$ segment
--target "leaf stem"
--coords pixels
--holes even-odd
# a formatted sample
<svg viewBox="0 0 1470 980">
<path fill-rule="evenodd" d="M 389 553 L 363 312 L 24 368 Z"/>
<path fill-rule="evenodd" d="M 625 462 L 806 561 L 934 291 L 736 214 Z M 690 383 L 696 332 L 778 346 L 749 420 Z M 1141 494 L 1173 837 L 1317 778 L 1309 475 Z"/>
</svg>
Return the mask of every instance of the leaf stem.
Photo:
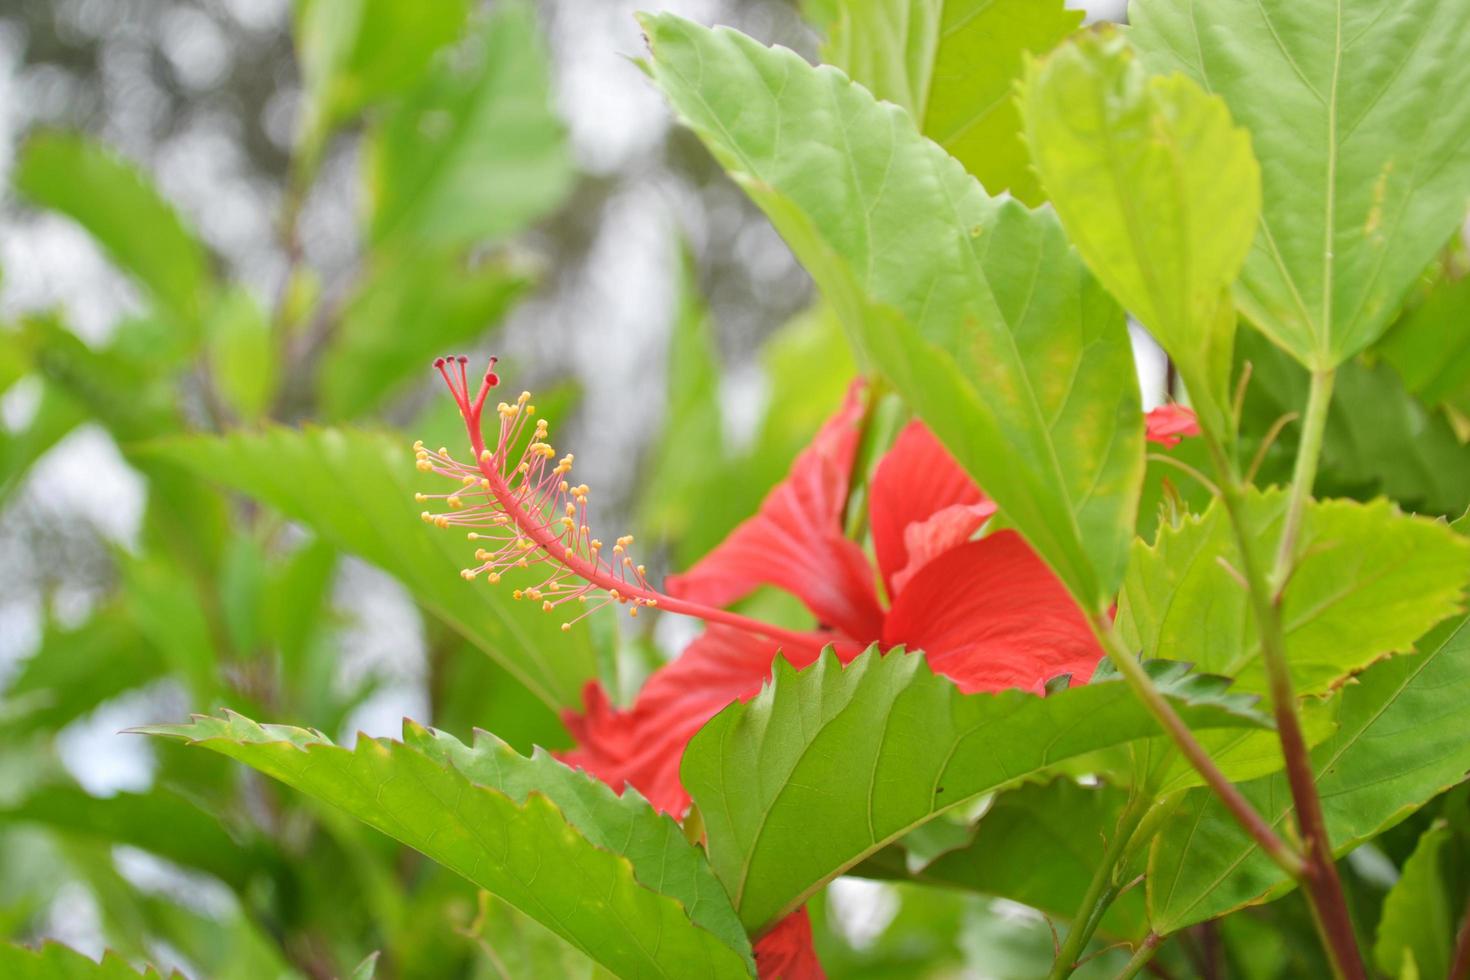
<svg viewBox="0 0 1470 980">
<path fill-rule="evenodd" d="M 1127 964 L 1117 976 L 1116 980 L 1131 980 L 1147 967 L 1165 938 L 1152 930 L 1142 941 Z"/>
<path fill-rule="evenodd" d="M 1067 935 L 1056 956 L 1048 980 L 1063 980 L 1071 975 L 1107 909 L 1120 891 L 1117 873 L 1118 866 L 1124 859 L 1135 831 L 1153 801 L 1146 793 L 1134 792 L 1121 814 L 1112 837 L 1108 842 L 1101 860 L 1082 899 Z"/>
<path fill-rule="evenodd" d="M 1302 876 L 1305 866 L 1302 856 L 1282 839 L 1220 770 L 1189 728 L 1158 690 L 1134 655 L 1124 644 L 1105 613 L 1093 616 L 1093 626 L 1109 657 L 1137 696 L 1170 736 L 1183 754 L 1242 827 L 1271 859 L 1296 880 Z"/>
<path fill-rule="evenodd" d="M 1315 480 L 1333 387 L 1334 371 L 1313 372 L 1306 414 L 1276 560 L 1269 577 L 1264 573 L 1244 511 L 1246 488 L 1215 436 L 1206 430 L 1204 436 L 1220 479 L 1222 495 L 1240 554 L 1241 566 L 1259 629 L 1263 661 L 1297 823 L 1307 862 L 1297 877 L 1303 885 L 1336 977 L 1358 980 L 1366 976 L 1332 853 L 1310 756 L 1302 731 L 1286 653 L 1281 611 L 1284 588 L 1293 570 L 1302 520 Z"/>
</svg>

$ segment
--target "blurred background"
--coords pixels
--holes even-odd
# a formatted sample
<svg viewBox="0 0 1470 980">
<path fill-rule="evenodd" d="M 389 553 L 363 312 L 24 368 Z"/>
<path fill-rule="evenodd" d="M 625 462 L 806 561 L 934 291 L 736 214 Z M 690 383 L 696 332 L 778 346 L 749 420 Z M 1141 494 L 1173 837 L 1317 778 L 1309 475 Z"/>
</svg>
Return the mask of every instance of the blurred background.
<svg viewBox="0 0 1470 980">
<path fill-rule="evenodd" d="M 0 938 L 58 938 L 96 956 L 106 946 L 199 976 L 341 976 L 370 951 L 386 950 L 381 976 L 528 976 L 551 955 L 573 976 L 592 968 L 537 926 L 374 834 L 209 756 L 118 732 L 225 706 L 351 741 L 356 732 L 393 736 L 406 715 L 466 736 L 478 724 L 523 748 L 569 744 L 556 710 L 574 704 L 581 680 L 600 675 L 624 695 L 687 638 L 689 626 L 662 621 L 652 634 L 597 623 L 570 639 L 521 635 L 520 611 L 466 596 L 449 551 L 394 544 L 423 533 L 413 520 L 411 439 L 454 445 L 453 411 L 429 368 L 437 353 L 497 354 L 507 386 L 536 390 L 559 449 L 574 451 L 604 535 L 634 528 L 654 569 L 684 568 L 752 510 L 838 399 L 856 367 L 785 246 L 643 79 L 634 10 L 661 6 L 817 57 L 821 40 L 793 1 L 400 3 L 399 21 L 361 17 L 385 4 L 274 0 L 5 0 L 0 5 L 0 648 Z M 1031 976 L 1051 960 L 1051 935 L 1039 913 L 1011 902 L 843 879 L 814 910 L 823 956 L 835 976 Z M 1162 395 L 1162 363 L 1140 360 L 1150 403 Z M 1090 18 L 1120 19 L 1122 0 L 1086 3 Z"/>
</svg>

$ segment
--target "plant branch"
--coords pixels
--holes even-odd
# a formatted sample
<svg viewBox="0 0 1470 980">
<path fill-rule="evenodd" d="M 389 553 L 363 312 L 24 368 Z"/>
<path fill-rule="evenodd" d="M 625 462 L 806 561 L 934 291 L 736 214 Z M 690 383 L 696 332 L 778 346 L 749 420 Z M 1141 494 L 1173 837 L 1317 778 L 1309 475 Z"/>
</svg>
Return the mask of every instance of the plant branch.
<svg viewBox="0 0 1470 980">
<path fill-rule="evenodd" d="M 1107 909 L 1120 891 L 1117 870 L 1126 855 L 1134 833 L 1152 801 L 1146 793 L 1134 792 L 1121 814 L 1112 837 L 1107 843 L 1101 860 L 1074 916 L 1067 936 L 1057 954 L 1048 980 L 1062 980 L 1072 974 Z"/>
<path fill-rule="evenodd" d="M 1281 611 L 1283 588 L 1292 571 L 1302 518 L 1315 480 L 1333 384 L 1333 371 L 1314 372 L 1278 555 L 1270 576 L 1265 575 L 1244 510 L 1246 488 L 1213 433 L 1203 433 L 1220 479 L 1222 495 L 1240 555 L 1241 572 L 1245 578 L 1260 633 L 1261 650 L 1299 833 L 1307 859 L 1300 878 L 1337 977 L 1360 980 L 1365 974 L 1326 828 L 1309 751 L 1302 732 L 1286 651 Z"/>
<path fill-rule="evenodd" d="M 1154 932 L 1150 932 L 1135 951 L 1133 956 L 1117 976 L 1116 980 L 1130 980 L 1138 975 L 1151 961 L 1165 938 Z"/>
<path fill-rule="evenodd" d="M 1451 966 L 1448 975 L 1448 980 L 1470 980 L 1470 901 L 1467 902 L 1464 918 L 1459 930 Z"/>
<path fill-rule="evenodd" d="M 1302 856 L 1283 840 L 1220 770 L 1189 728 L 1159 691 L 1133 654 L 1123 643 L 1106 614 L 1093 616 L 1094 629 L 1110 658 L 1134 692 L 1170 736 L 1183 754 L 1242 827 L 1274 862 L 1294 878 L 1300 878 L 1305 868 Z"/>
</svg>

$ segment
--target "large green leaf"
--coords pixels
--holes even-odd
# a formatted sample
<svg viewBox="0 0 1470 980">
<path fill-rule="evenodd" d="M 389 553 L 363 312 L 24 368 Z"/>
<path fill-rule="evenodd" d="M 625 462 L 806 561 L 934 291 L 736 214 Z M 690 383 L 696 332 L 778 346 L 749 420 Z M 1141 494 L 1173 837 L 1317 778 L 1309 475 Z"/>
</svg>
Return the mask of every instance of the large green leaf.
<svg viewBox="0 0 1470 980">
<path fill-rule="evenodd" d="M 692 534 L 705 535 L 709 530 L 696 527 L 704 501 L 710 496 L 724 496 L 715 489 L 722 486 L 731 467 L 726 460 L 720 392 L 720 370 L 712 319 L 698 290 L 697 268 L 687 248 L 680 251 L 680 266 L 678 304 L 667 351 L 667 404 L 662 432 L 654 439 L 639 502 L 638 526 L 668 541 L 682 541 Z"/>
<path fill-rule="evenodd" d="M 1388 5 L 1375 0 L 1134 0 L 1130 7 L 1131 38 L 1153 70 L 1163 73 L 1178 70 L 1227 101 L 1232 115 L 1250 131 L 1263 176 L 1262 223 L 1236 291 L 1237 303 L 1254 323 L 1310 368 L 1330 369 L 1369 344 L 1387 328 L 1416 278 L 1462 222 L 1470 195 L 1470 104 L 1458 96 L 1470 88 L 1470 8 L 1458 0 L 1414 0 Z"/>
<path fill-rule="evenodd" d="M 932 674 L 922 655 L 873 650 L 842 667 L 831 653 L 800 673 L 778 659 L 772 684 L 752 701 L 727 707 L 693 737 L 684 756 L 680 776 L 706 820 L 711 860 L 748 929 L 768 928 L 834 877 L 945 811 L 1070 757 L 1159 732 L 1155 722 L 1119 679 L 1110 679 L 1040 697 L 1017 690 L 963 696 L 950 680 Z M 1154 664 L 1155 680 L 1189 723 L 1198 728 L 1251 726 L 1261 724 L 1222 696 L 1216 680 L 1182 672 L 1177 665 Z"/>
<path fill-rule="evenodd" d="M 162 975 L 151 965 L 137 970 L 123 958 L 114 953 L 105 953 L 100 963 L 61 944 L 49 942 L 35 949 L 0 942 L 0 974 L 11 980 L 140 980 L 158 980 Z M 171 973 L 171 977 L 181 977 L 179 973 Z"/>
<path fill-rule="evenodd" d="M 1403 819 L 1432 797 L 1463 780 L 1470 769 L 1470 713 L 1463 708 L 1470 697 L 1470 624 L 1463 619 L 1442 626 L 1422 642 L 1417 654 L 1394 657 L 1372 667 L 1342 691 L 1337 732 L 1313 750 L 1312 763 L 1329 833 L 1336 853 L 1345 853 Z M 1164 934 L 1283 893 L 1294 885 L 1205 790 L 1190 792 L 1172 822 L 1163 829 L 1151 852 L 1148 885 L 1152 927 Z M 1242 793 L 1277 827 L 1287 826 L 1292 799 L 1283 773 L 1241 784 Z"/>
<path fill-rule="evenodd" d="M 152 681 L 165 671 L 165 658 L 143 638 L 135 624 L 120 606 L 110 606 L 98 611 L 89 621 L 67 631 L 49 623 L 36 650 L 22 662 L 6 686 L 0 705 L 0 739 L 15 740 L 32 731 L 57 731 L 109 699 Z"/>
<path fill-rule="evenodd" d="M 196 330 L 211 287 L 211 276 L 205 251 L 177 214 L 136 167 L 85 137 L 58 133 L 42 133 L 28 140 L 20 155 L 13 178 L 17 190 L 34 203 L 60 212 L 80 223 L 99 243 L 115 263 L 145 287 L 158 305 L 181 320 L 181 325 Z"/>
<path fill-rule="evenodd" d="M 144 793 L 121 793 L 105 798 L 95 798 L 78 788 L 61 785 L 41 788 L 12 805 L 0 807 L 0 821 L 35 823 L 56 830 L 95 838 L 110 845 L 129 845 L 153 852 L 182 866 L 207 871 L 238 890 L 242 890 L 254 871 L 263 870 L 264 851 L 251 851 L 233 839 L 215 818 L 176 792 L 156 787 Z"/>
<path fill-rule="evenodd" d="M 510 592 L 462 580 L 457 573 L 470 561 L 473 548 L 462 536 L 423 526 L 413 497 L 416 490 L 433 489 L 413 467 L 408 445 L 387 434 L 352 430 L 271 428 L 261 432 L 180 439 L 160 444 L 154 451 L 203 477 L 247 493 L 308 525 L 337 548 L 359 555 L 399 578 L 430 611 L 491 656 L 549 705 L 559 708 L 579 706 L 581 686 L 595 674 L 595 657 L 587 631 L 560 632 L 559 623 L 513 603 Z"/>
<path fill-rule="evenodd" d="M 368 105 L 412 86 L 422 75 L 434 53 L 461 33 L 469 7 L 467 0 L 435 0 L 407 5 L 388 0 L 304 0 L 296 5 L 295 34 L 304 83 L 302 123 L 309 153 L 319 152 L 319 142 L 333 126 Z"/>
<path fill-rule="evenodd" d="M 1413 853 L 1403 866 L 1400 878 L 1386 896 L 1374 946 L 1374 960 L 1388 976 L 1398 978 L 1435 978 L 1450 975 L 1450 959 L 1454 948 L 1459 917 L 1466 893 L 1452 867 L 1456 857 L 1455 833 L 1445 822 L 1437 822 L 1421 836 Z"/>
<path fill-rule="evenodd" d="M 709 30 L 668 15 L 643 18 L 652 51 L 651 72 L 681 116 L 772 219 L 826 294 L 852 336 L 1090 610 L 1105 609 L 1122 574 L 1142 477 L 1142 424 L 1133 362 L 1121 312 L 1083 267 L 1052 214 L 991 197 L 958 163 L 916 132 L 910 119 L 831 68 L 814 69 L 789 50 L 769 49 L 729 29 Z"/>
<path fill-rule="evenodd" d="M 355 750 L 338 747 L 320 733 L 281 726 L 262 726 L 233 713 L 224 719 L 197 716 L 191 725 L 149 727 L 144 732 L 183 739 L 237 759 L 313 797 L 329 802 L 496 894 L 622 976 L 744 976 L 752 972 L 749 945 L 718 882 L 676 825 L 631 792 L 619 798 L 610 788 L 543 755 L 524 758 L 491 737 L 481 738 L 472 749 L 448 736 L 405 723 L 405 742 L 361 738 Z"/>
<path fill-rule="evenodd" d="M 1042 783 L 1028 783 L 999 795 L 969 832 L 971 836 L 962 844 L 924 862 L 903 841 L 886 849 L 856 868 L 853 873 L 912 880 L 928 885 L 962 889 L 1010 899 L 1065 919 L 1073 917 L 1115 831 L 1129 792 L 1104 783 L 1089 788 L 1065 777 Z M 1133 889 L 1120 895 L 1107 911 L 1101 926 L 1105 934 L 1130 938 L 1140 934 L 1145 923 L 1142 890 Z"/>
<path fill-rule="evenodd" d="M 1260 214 L 1260 174 L 1246 133 L 1234 125 L 1222 99 L 1207 94 L 1185 76 L 1149 77 L 1120 32 L 1081 35 L 1028 69 L 1021 100 L 1028 140 L 1038 173 L 1071 239 L 1093 271 L 1119 301 L 1140 319 L 1174 360 L 1205 426 L 1222 437 L 1231 431 L 1229 381 L 1236 314 L 1227 292 L 1250 248 Z"/>
<path fill-rule="evenodd" d="M 507 259 L 470 264 L 454 253 L 429 250 L 381 255 L 367 280 L 348 302 L 319 370 L 319 382 L 324 414 L 330 418 L 350 418 L 364 414 L 400 393 L 410 379 L 420 379 L 432 359 L 471 344 L 521 297 L 531 281 L 528 272 Z"/>
<path fill-rule="evenodd" d="M 903 107 L 915 120 L 920 131 L 955 157 L 993 194 L 1005 190 L 1030 205 L 1043 197 L 1020 134 L 1021 123 L 1013 95 L 1027 53 L 1039 54 L 1052 48 L 1080 24 L 1084 12 L 1067 9 L 1062 0 L 839 0 L 826 29 L 823 60 L 839 68 L 878 97 Z"/>
<path fill-rule="evenodd" d="M 1470 274 L 1456 279 L 1445 279 L 1435 284 L 1424 298 L 1393 326 L 1376 349 L 1400 374 L 1407 388 L 1431 405 L 1448 403 L 1463 411 L 1470 411 Z"/>
<path fill-rule="evenodd" d="M 1382 362 L 1369 364 L 1361 357 L 1339 366 L 1328 416 L 1315 490 L 1320 496 L 1345 496 L 1363 500 L 1385 494 L 1409 511 L 1455 517 L 1470 507 L 1470 453 L 1443 412 L 1433 409 L 1407 390 L 1397 370 Z M 1237 364 L 1251 364 L 1251 381 L 1242 407 L 1241 455 L 1254 456 L 1267 432 L 1286 414 L 1298 411 L 1307 400 L 1309 375 L 1292 357 L 1254 331 L 1238 335 Z M 1288 425 L 1267 451 L 1256 482 L 1262 485 L 1288 481 L 1299 443 L 1300 425 Z M 1455 349 L 1446 342 L 1438 356 Z"/>
<path fill-rule="evenodd" d="M 1305 511 L 1300 534 L 1302 556 L 1281 598 L 1287 657 L 1296 691 L 1304 695 L 1321 693 L 1384 655 L 1408 650 L 1432 626 L 1462 609 L 1462 591 L 1470 572 L 1470 543 L 1441 522 L 1402 515 L 1392 503 L 1381 499 L 1365 504 L 1343 500 L 1313 501 Z M 1246 593 L 1235 578 L 1241 563 L 1224 507 L 1217 501 L 1203 516 L 1186 516 L 1178 526 L 1163 526 L 1153 547 L 1137 542 L 1120 601 L 1119 628 L 1127 642 L 1146 656 L 1193 662 L 1201 670 L 1233 677 L 1241 689 L 1264 693 L 1267 686 L 1255 620 Z M 1286 508 L 1286 493 L 1273 490 L 1249 494 L 1243 510 L 1259 553 L 1271 553 L 1277 545 Z"/>
<path fill-rule="evenodd" d="M 550 109 L 549 60 L 538 32 L 534 10 L 528 3 L 499 3 L 472 39 L 468 58 L 440 61 L 375 131 L 370 142 L 369 179 L 373 200 L 372 237 L 377 242 L 393 237 L 409 246 L 427 242 L 439 246 L 464 245 L 513 233 L 557 206 L 571 185 L 573 172 L 562 124 Z"/>
</svg>

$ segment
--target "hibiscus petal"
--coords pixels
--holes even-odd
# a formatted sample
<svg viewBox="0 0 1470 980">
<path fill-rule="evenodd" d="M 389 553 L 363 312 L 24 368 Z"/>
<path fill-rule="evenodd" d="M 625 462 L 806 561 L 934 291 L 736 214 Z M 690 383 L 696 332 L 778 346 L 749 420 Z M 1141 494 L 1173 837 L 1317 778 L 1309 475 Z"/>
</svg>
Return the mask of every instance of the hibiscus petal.
<svg viewBox="0 0 1470 980">
<path fill-rule="evenodd" d="M 890 612 L 884 630 L 884 647 L 901 644 L 912 650 L 924 650 L 931 669 L 951 677 L 965 693 L 1020 688 L 1040 692 L 1049 678 L 1068 673 L 1079 683 L 1090 677 L 1102 654 L 1083 614 L 1056 577 L 1015 531 L 1002 531 L 947 551 L 923 567 L 903 589 Z"/>
<path fill-rule="evenodd" d="M 712 625 L 686 648 L 681 656 L 649 677 L 630 710 L 618 709 L 609 702 L 601 686 L 594 681 L 586 686 L 584 714 L 569 712 L 563 717 L 579 746 L 560 756 L 568 765 L 581 768 L 620 791 L 631 784 L 658 810 L 681 816 L 690 802 L 679 781 L 679 766 L 687 742 L 701 726 L 729 703 L 754 697 L 769 677 L 779 644 L 728 626 Z M 809 650 L 787 653 L 788 660 L 800 668 L 816 658 Z M 847 644 L 839 655 L 848 660 L 859 651 Z"/>
<path fill-rule="evenodd" d="M 1177 403 L 1170 403 L 1156 408 L 1146 414 L 1146 439 L 1169 448 L 1175 447 L 1186 436 L 1193 437 L 1201 434 L 1196 415 L 1192 409 Z"/>
<path fill-rule="evenodd" d="M 908 559 L 903 569 L 892 576 L 891 587 L 894 594 L 901 592 L 918 572 L 932 560 L 947 551 L 967 542 L 975 531 L 996 512 L 996 505 L 992 501 L 986 500 L 976 504 L 958 504 L 947 507 L 933 514 L 926 520 L 909 524 L 904 530 L 903 539 Z"/>
<path fill-rule="evenodd" d="M 760 980 L 825 980 L 826 975 L 815 953 L 809 916 L 804 907 L 781 920 L 755 944 L 754 953 Z"/>
<path fill-rule="evenodd" d="M 982 491 L 924 424 L 913 420 L 901 432 L 891 449 L 881 459 L 871 480 L 869 516 L 878 564 L 891 598 L 903 587 L 897 578 L 907 571 L 907 579 L 939 551 L 931 551 L 924 560 L 915 563 L 909 540 L 910 527 L 927 524 L 933 517 L 954 507 L 989 504 Z M 952 515 L 929 530 L 919 532 L 915 542 L 928 547 L 949 540 L 948 548 L 966 539 L 978 526 L 978 522 L 955 540 L 933 536 L 934 532 L 953 534 L 964 522 Z"/>
<path fill-rule="evenodd" d="M 853 384 L 840 411 L 823 426 L 811 445 L 797 457 L 786 480 L 771 491 L 755 516 L 744 522 L 719 546 L 686 573 L 668 577 L 665 587 L 671 595 L 723 607 L 765 583 L 777 586 L 799 597 L 819 620 L 862 642 L 876 641 L 881 631 L 882 613 L 877 601 L 871 568 L 859 545 L 843 536 L 842 517 L 849 491 L 850 474 L 860 435 L 858 423 L 864 412 L 861 383 Z"/>
</svg>

